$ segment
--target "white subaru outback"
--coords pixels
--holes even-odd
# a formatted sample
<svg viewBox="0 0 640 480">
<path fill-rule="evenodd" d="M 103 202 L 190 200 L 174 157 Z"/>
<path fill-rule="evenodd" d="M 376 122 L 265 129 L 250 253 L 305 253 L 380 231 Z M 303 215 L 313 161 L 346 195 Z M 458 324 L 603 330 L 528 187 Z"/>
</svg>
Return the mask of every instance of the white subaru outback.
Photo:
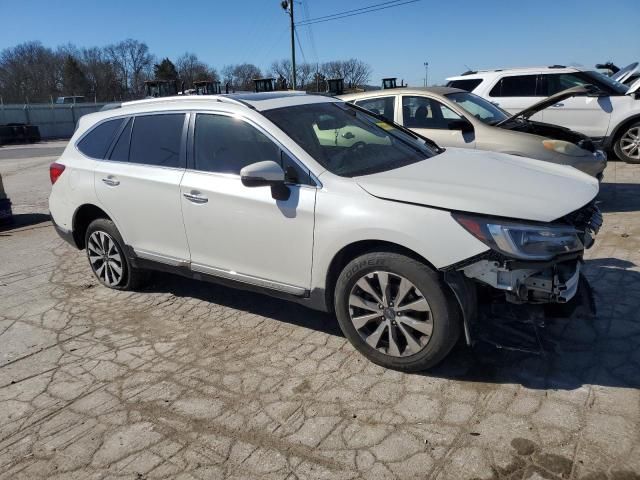
<svg viewBox="0 0 640 480">
<path fill-rule="evenodd" d="M 448 78 L 447 86 L 459 88 L 472 92 L 490 101 L 513 114 L 523 110 L 547 97 L 576 86 L 592 86 L 592 93 L 587 96 L 578 96 L 561 101 L 534 115 L 531 119 L 550 124 L 559 125 L 587 135 L 607 149 L 612 149 L 620 159 L 630 163 L 640 163 L 640 78 L 631 85 L 625 85 L 594 70 L 556 65 L 547 67 L 539 67 L 472 71 L 466 72 L 460 76 Z"/>
<path fill-rule="evenodd" d="M 60 159 L 51 166 L 50 210 L 58 233 L 77 248 L 86 250 L 89 264 L 101 284 L 114 289 L 135 289 L 146 269 L 166 270 L 194 278 L 210 280 L 290 299 L 324 311 L 334 311 L 345 336 L 369 359 L 384 366 L 411 371 L 432 367 L 446 356 L 463 330 L 472 342 L 478 289 L 504 293 L 503 299 L 517 303 L 565 303 L 577 294 L 583 250 L 591 245 L 602 219 L 593 201 L 598 192 L 598 181 L 573 168 L 491 152 L 441 148 L 407 130 L 365 110 L 328 97 L 276 92 L 261 94 L 156 99 L 126 103 L 117 108 L 81 117 L 77 130 Z M 346 147 L 336 135 L 348 135 L 355 141 Z"/>
</svg>

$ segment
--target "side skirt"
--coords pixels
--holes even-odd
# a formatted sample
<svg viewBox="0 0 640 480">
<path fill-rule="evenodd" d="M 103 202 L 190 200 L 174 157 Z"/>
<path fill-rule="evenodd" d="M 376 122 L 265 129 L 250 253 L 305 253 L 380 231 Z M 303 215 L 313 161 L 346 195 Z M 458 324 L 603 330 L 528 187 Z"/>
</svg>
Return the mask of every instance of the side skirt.
<svg viewBox="0 0 640 480">
<path fill-rule="evenodd" d="M 300 294 L 293 294 L 237 280 L 223 276 L 192 270 L 187 262 L 170 264 L 148 258 L 143 258 L 137 255 L 132 247 L 126 246 L 127 255 L 133 267 L 145 270 L 157 271 L 179 275 L 188 278 L 200 281 L 204 281 L 236 289 L 265 295 L 276 298 L 294 302 L 315 310 L 328 311 L 324 298 L 324 292 L 321 292 L 316 289 L 312 291 L 306 290 L 302 290 Z"/>
</svg>

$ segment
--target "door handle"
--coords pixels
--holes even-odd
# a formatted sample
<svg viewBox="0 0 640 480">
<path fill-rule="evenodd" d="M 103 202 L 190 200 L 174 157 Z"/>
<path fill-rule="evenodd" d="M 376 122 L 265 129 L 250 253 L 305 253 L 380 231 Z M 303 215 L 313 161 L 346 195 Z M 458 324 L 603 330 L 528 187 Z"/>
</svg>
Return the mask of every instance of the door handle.
<svg viewBox="0 0 640 480">
<path fill-rule="evenodd" d="M 102 179 L 102 182 L 109 186 L 114 187 L 119 185 L 120 183 L 119 181 L 110 177 L 108 177 Z"/>
<path fill-rule="evenodd" d="M 206 203 L 208 202 L 208 198 L 207 197 L 200 194 L 194 193 L 182 193 L 185 198 L 193 203 L 200 204 Z"/>
<path fill-rule="evenodd" d="M 552 106 L 557 108 L 559 107 L 563 107 L 564 105 L 564 103 L 559 103 L 555 104 Z"/>
</svg>

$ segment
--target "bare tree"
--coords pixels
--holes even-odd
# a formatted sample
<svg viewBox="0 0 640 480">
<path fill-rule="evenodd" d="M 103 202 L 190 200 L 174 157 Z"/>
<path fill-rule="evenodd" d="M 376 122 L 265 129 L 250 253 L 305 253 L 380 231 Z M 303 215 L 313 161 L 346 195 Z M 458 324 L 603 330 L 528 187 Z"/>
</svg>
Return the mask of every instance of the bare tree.
<svg viewBox="0 0 640 480">
<path fill-rule="evenodd" d="M 228 84 L 231 89 L 238 90 L 253 90 L 254 86 L 253 80 L 262 77 L 262 72 L 257 66 L 247 63 L 234 65 L 226 65 L 222 70 L 223 83 L 226 85 Z"/>
<path fill-rule="evenodd" d="M 105 53 L 102 49 L 95 47 L 83 49 L 80 54 L 81 61 L 90 90 L 96 101 L 113 101 L 121 99 L 124 93 L 121 85 L 118 79 L 118 74 L 115 65 L 110 61 Z"/>
<path fill-rule="evenodd" d="M 371 74 L 371 67 L 366 63 L 360 60 L 354 58 L 344 61 L 333 61 L 327 62 L 322 65 L 322 73 L 328 78 L 343 78 L 346 86 L 353 87 L 360 87 L 366 85 L 370 78 Z"/>
<path fill-rule="evenodd" d="M 187 52 L 177 59 L 176 65 L 180 79 L 184 82 L 186 88 L 192 88 L 194 81 L 209 80 L 218 80 L 218 74 L 215 68 L 210 67 L 205 63 L 199 60 L 195 54 Z"/>
<path fill-rule="evenodd" d="M 139 97 L 143 95 L 143 84 L 146 79 L 150 78 L 154 60 L 153 56 L 149 52 L 148 46 L 143 42 L 132 39 L 128 39 L 121 42 L 106 47 L 105 51 L 116 67 L 124 91 L 128 92 L 130 97 Z"/>
<path fill-rule="evenodd" d="M 60 58 L 50 49 L 45 47 L 39 42 L 26 42 L 0 52 L 0 94 L 5 102 L 48 101 L 50 96 L 59 94 L 60 80 Z"/>
<path fill-rule="evenodd" d="M 372 70 L 370 66 L 364 62 L 360 60 L 353 58 L 343 62 L 343 67 L 345 83 L 352 87 L 359 87 L 367 84 L 370 78 Z"/>
</svg>

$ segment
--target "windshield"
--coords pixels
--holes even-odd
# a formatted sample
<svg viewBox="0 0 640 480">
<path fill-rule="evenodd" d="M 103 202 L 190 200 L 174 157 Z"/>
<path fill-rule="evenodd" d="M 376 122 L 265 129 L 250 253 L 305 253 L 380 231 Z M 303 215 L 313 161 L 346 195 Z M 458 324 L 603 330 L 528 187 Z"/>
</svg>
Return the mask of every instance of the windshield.
<svg viewBox="0 0 640 480">
<path fill-rule="evenodd" d="M 335 174 L 346 177 L 352 177 L 376 173 L 402 167 L 435 156 L 438 152 L 423 141 L 399 130 L 391 124 L 386 122 L 345 103 L 325 102 L 280 108 L 262 112 L 265 116 L 279 127 L 325 168 Z"/>
<path fill-rule="evenodd" d="M 490 102 L 474 94 L 466 92 L 456 92 L 444 95 L 449 99 L 454 102 L 476 118 L 489 125 L 493 125 L 505 120 L 511 116 Z"/>
<path fill-rule="evenodd" d="M 600 84 L 604 84 L 616 93 L 622 95 L 627 94 L 628 86 L 616 81 L 609 77 L 599 72 L 595 71 L 584 71 L 583 74 L 593 80 L 595 80 L 596 85 Z"/>
</svg>

